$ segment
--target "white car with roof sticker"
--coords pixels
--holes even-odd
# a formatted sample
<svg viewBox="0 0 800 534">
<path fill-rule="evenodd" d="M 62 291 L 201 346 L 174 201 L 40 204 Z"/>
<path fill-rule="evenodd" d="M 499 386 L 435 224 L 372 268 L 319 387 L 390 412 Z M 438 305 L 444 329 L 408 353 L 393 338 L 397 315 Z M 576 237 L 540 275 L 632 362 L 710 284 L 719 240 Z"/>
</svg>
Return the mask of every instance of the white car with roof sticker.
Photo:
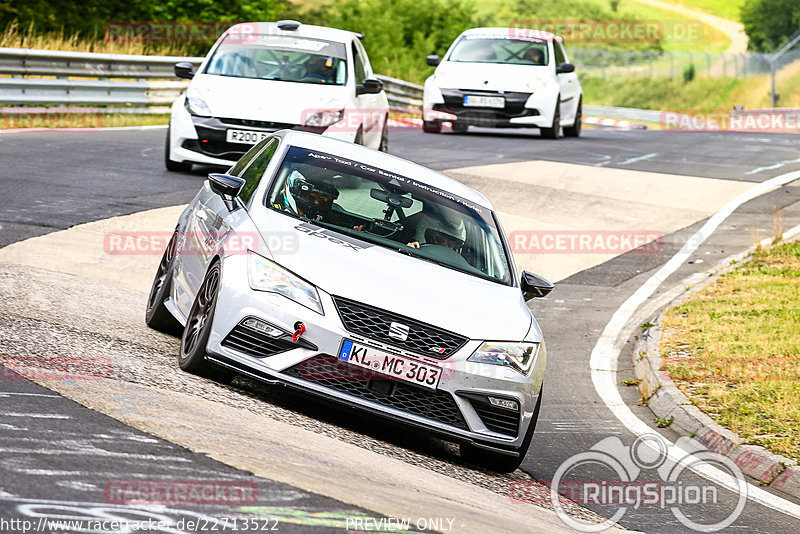
<svg viewBox="0 0 800 534">
<path fill-rule="evenodd" d="M 434 74 L 425 81 L 423 101 L 423 131 L 439 133 L 444 123 L 450 123 L 454 131 L 465 132 L 470 125 L 494 128 L 539 128 L 543 137 L 559 138 L 563 129 L 564 136 L 578 137 L 581 132 L 582 104 L 582 90 L 573 64 L 569 63 L 562 38 L 545 31 L 516 28 L 475 28 L 463 32 L 453 43 L 442 59 L 435 55 L 427 56 L 428 65 L 437 66 Z"/>
<path fill-rule="evenodd" d="M 525 300 L 546 295 L 554 285 L 525 270 L 519 276 L 497 216 L 485 197 L 457 181 L 404 160 L 346 142 L 308 133 L 288 130 L 272 134 L 258 143 L 226 174 L 212 174 L 182 215 L 157 271 L 146 310 L 146 324 L 163 331 L 183 331 L 179 359 L 180 368 L 224 382 L 236 372 L 273 384 L 279 383 L 425 430 L 461 444 L 462 456 L 501 471 L 514 470 L 526 455 L 539 413 L 546 357 L 542 333 Z"/>
<path fill-rule="evenodd" d="M 302 24 L 295 21 L 281 21 L 276 23 L 258 22 L 237 24 L 226 31 L 213 46 L 197 70 L 189 62 L 175 65 L 176 76 L 191 79 L 189 87 L 172 105 L 165 147 L 165 165 L 169 171 L 187 171 L 193 163 L 228 166 L 235 162 L 253 145 L 273 132 L 289 128 L 300 129 L 353 142 L 384 151 L 388 145 L 388 101 L 381 82 L 375 78 L 359 34 L 336 29 Z"/>
</svg>

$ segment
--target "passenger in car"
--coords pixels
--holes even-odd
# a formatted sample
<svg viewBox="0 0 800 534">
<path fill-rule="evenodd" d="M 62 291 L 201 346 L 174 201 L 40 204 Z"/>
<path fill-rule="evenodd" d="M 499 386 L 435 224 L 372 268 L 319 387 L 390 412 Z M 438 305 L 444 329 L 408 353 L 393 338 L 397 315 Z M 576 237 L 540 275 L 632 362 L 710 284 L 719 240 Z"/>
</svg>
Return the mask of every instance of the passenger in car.
<svg viewBox="0 0 800 534">
<path fill-rule="evenodd" d="M 544 55 L 542 51 L 538 48 L 534 47 L 530 47 L 524 52 L 523 58 L 528 61 L 537 65 L 544 65 Z"/>
</svg>

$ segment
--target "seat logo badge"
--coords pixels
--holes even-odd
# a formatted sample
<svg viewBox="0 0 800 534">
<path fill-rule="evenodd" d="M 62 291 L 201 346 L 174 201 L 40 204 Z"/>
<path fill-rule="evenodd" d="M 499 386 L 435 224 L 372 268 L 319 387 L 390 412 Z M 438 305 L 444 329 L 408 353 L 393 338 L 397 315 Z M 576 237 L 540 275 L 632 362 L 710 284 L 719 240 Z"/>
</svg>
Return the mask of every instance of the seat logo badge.
<svg viewBox="0 0 800 534">
<path fill-rule="evenodd" d="M 393 322 L 390 324 L 388 336 L 393 339 L 399 341 L 404 342 L 407 340 L 408 336 L 410 330 L 408 326 L 397 322 Z"/>
</svg>

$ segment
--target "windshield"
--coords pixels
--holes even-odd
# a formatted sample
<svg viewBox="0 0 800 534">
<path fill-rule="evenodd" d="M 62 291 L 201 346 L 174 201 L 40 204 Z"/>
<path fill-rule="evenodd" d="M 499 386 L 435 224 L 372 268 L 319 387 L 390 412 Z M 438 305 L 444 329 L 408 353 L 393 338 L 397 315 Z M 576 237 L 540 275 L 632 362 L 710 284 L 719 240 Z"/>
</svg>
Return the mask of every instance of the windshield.
<svg viewBox="0 0 800 534">
<path fill-rule="evenodd" d="M 268 205 L 273 209 L 309 220 L 357 238 L 460 271 L 508 285 L 512 283 L 507 253 L 499 234 L 494 215 L 491 211 L 445 191 L 434 188 L 426 184 L 351 160 L 307 149 L 292 147 L 288 152 L 268 193 Z"/>
<path fill-rule="evenodd" d="M 346 81 L 346 49 L 344 44 L 316 39 L 268 35 L 260 35 L 243 40 L 239 37 L 228 36 L 215 51 L 204 73 L 214 75 L 308 83 L 335 85 L 344 85 Z"/>
<path fill-rule="evenodd" d="M 494 63 L 529 65 L 545 65 L 549 62 L 547 41 L 534 39 L 489 38 L 478 36 L 464 36 L 456 45 L 448 60 L 456 62 L 471 62 Z"/>
</svg>

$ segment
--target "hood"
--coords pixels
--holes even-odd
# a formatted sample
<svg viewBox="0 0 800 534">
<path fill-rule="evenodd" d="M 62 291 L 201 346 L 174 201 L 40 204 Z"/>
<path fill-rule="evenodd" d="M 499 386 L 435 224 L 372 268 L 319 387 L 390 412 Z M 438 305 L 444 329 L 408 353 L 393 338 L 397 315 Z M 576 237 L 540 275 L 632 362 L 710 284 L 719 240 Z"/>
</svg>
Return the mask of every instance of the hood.
<svg viewBox="0 0 800 534">
<path fill-rule="evenodd" d="M 550 66 L 517 65 L 490 63 L 453 62 L 445 61 L 436 70 L 432 78 L 438 88 L 502 91 L 531 93 L 535 90 L 545 88 L 547 83 L 555 84 Z"/>
<path fill-rule="evenodd" d="M 307 116 L 319 110 L 333 107 L 342 108 L 346 105 L 349 87 L 341 86 L 242 78 L 201 74 L 197 74 L 192 82 L 189 91 L 198 93 L 205 100 L 214 117 L 250 119 L 295 124 L 304 123 Z"/>
<path fill-rule="evenodd" d="M 263 237 L 276 231 L 280 235 L 292 234 L 298 236 L 297 250 L 273 251 L 270 255 L 262 248 L 260 252 L 328 293 L 364 303 L 422 321 L 471 338 L 498 341 L 522 341 L 531 327 L 532 317 L 518 288 L 502 285 L 409 256 L 265 209 L 260 209 L 250 214 Z"/>
</svg>

